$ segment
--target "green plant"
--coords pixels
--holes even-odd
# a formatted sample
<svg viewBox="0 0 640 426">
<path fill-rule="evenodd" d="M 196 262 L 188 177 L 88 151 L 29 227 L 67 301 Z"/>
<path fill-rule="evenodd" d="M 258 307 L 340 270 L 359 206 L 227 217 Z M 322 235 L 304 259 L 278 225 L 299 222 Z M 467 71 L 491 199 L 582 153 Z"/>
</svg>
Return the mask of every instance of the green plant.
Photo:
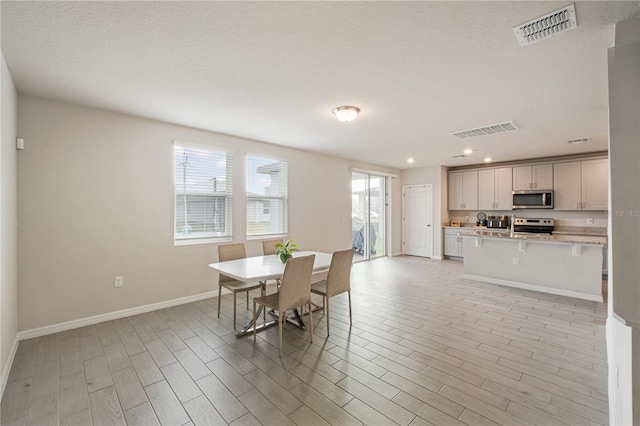
<svg viewBox="0 0 640 426">
<path fill-rule="evenodd" d="M 275 244 L 276 249 L 276 255 L 278 256 L 282 263 L 286 263 L 289 258 L 293 256 L 293 252 L 298 251 L 298 245 L 294 242 L 296 241 L 292 239 L 287 241 L 284 243 L 279 243 Z"/>
</svg>

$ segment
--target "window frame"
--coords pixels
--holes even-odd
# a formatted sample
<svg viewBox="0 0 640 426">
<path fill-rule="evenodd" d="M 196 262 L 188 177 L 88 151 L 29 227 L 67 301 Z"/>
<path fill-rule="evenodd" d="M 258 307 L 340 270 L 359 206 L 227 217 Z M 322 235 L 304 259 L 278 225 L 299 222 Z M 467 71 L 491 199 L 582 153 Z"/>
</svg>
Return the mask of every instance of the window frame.
<svg viewBox="0 0 640 426">
<path fill-rule="evenodd" d="M 245 210 L 246 214 L 245 221 L 245 231 L 247 240 L 257 240 L 278 237 L 286 237 L 288 234 L 289 216 L 288 212 L 289 202 L 289 158 L 253 152 L 247 152 L 245 156 Z M 249 183 L 249 158 L 258 158 L 262 160 L 270 160 L 274 162 L 284 163 L 286 166 L 286 184 L 284 187 L 285 195 L 251 195 L 248 189 Z M 250 200 L 268 202 L 275 200 L 281 200 L 283 213 L 282 228 L 280 232 L 273 232 L 256 234 L 249 231 L 250 219 L 249 209 L 251 204 Z M 269 205 L 270 216 L 273 210 Z M 264 212 L 264 206 L 259 211 Z"/>
<path fill-rule="evenodd" d="M 173 150 L 172 157 L 173 189 L 173 238 L 174 246 L 192 245 L 201 244 L 214 244 L 224 242 L 228 242 L 233 240 L 233 213 L 234 193 L 233 170 L 233 161 L 234 153 L 232 149 L 201 143 L 188 142 L 183 140 L 174 139 L 172 146 Z M 210 194 L 190 191 L 179 191 L 177 182 L 176 150 L 178 146 L 215 153 L 224 153 L 226 158 L 225 181 L 230 182 L 226 186 L 228 190 L 222 192 L 218 191 Z M 217 236 L 192 236 L 184 238 L 178 238 L 177 226 L 178 222 L 178 214 L 177 210 L 178 206 L 177 197 L 182 194 L 190 195 L 198 195 L 211 198 L 224 196 L 225 200 L 225 235 Z"/>
</svg>

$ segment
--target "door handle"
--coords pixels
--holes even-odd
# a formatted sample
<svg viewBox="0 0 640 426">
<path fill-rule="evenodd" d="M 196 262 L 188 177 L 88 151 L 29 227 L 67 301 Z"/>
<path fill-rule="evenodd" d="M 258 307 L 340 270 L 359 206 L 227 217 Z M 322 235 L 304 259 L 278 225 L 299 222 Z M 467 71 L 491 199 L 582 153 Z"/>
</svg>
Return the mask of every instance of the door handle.
<svg viewBox="0 0 640 426">
<path fill-rule="evenodd" d="M 429 224 L 427 224 L 427 227 L 431 227 L 431 225 Z"/>
</svg>

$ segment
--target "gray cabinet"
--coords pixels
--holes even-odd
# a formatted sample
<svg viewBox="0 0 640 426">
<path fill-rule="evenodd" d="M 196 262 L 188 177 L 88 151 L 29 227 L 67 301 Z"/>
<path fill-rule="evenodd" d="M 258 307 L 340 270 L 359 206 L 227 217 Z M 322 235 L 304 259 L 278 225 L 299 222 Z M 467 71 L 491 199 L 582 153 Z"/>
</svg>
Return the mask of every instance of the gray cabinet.
<svg viewBox="0 0 640 426">
<path fill-rule="evenodd" d="M 459 235 L 467 230 L 460 228 L 444 228 L 444 255 L 448 257 L 456 257 L 463 258 L 463 238 Z"/>
<path fill-rule="evenodd" d="M 554 190 L 555 196 L 554 209 L 559 210 L 607 210 L 608 198 L 608 159 L 589 160 L 568 162 L 554 164 Z"/>
<path fill-rule="evenodd" d="M 516 191 L 522 190 L 553 189 L 553 164 L 539 164 L 537 165 L 530 165 L 513 167 L 513 190 Z"/>
<path fill-rule="evenodd" d="M 478 210 L 478 171 L 474 170 L 470 171 L 450 172 L 448 176 L 448 204 L 449 210 Z"/>
</svg>

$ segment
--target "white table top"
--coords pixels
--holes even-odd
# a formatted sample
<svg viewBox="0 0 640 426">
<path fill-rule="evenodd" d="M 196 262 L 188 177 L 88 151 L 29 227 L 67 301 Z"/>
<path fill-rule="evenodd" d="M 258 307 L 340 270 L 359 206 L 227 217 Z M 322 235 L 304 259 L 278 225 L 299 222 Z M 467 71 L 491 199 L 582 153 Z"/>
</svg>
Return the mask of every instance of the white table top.
<svg viewBox="0 0 640 426">
<path fill-rule="evenodd" d="M 282 263 L 276 255 L 268 255 L 266 256 L 259 256 L 209 264 L 209 267 L 225 275 L 243 282 L 247 282 L 262 281 L 281 277 L 284 271 L 285 264 Z M 302 251 L 298 252 L 294 252 L 293 257 L 300 257 L 313 254 L 316 255 L 313 268 L 313 272 L 319 272 L 328 269 L 331 261 L 332 255 L 327 253 L 311 251 Z"/>
</svg>

